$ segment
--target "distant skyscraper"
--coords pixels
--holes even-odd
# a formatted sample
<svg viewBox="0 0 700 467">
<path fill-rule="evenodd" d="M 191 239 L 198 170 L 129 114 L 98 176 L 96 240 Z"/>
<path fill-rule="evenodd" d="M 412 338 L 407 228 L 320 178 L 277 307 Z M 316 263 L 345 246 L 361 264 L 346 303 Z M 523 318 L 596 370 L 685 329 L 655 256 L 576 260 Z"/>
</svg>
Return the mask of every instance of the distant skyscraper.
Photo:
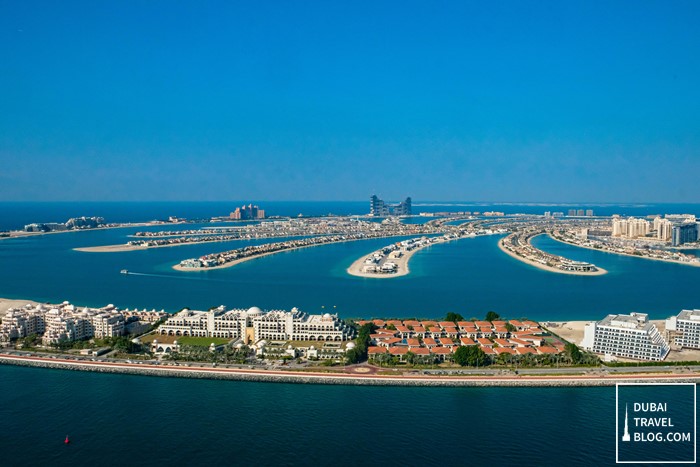
<svg viewBox="0 0 700 467">
<path fill-rule="evenodd" d="M 574 209 L 569 209 L 568 212 L 568 216 L 576 216 L 576 210 Z"/>
<path fill-rule="evenodd" d="M 584 210 L 582 209 L 578 209 L 576 215 L 581 217 L 584 216 Z"/>
<path fill-rule="evenodd" d="M 586 215 L 588 217 L 593 217 L 594 215 L 594 211 L 592 209 L 588 209 L 587 208 L 585 216 Z"/>
<path fill-rule="evenodd" d="M 379 199 L 375 194 L 370 197 L 370 215 L 377 217 L 385 217 L 391 215 L 395 215 L 399 216 L 412 214 L 412 201 L 410 197 L 408 197 L 396 206 L 387 205 L 383 200 Z"/>
<path fill-rule="evenodd" d="M 698 223 L 683 223 L 685 224 L 674 225 L 672 228 L 671 242 L 672 246 L 678 246 L 682 245 L 686 243 L 694 242 L 698 240 Z"/>
</svg>

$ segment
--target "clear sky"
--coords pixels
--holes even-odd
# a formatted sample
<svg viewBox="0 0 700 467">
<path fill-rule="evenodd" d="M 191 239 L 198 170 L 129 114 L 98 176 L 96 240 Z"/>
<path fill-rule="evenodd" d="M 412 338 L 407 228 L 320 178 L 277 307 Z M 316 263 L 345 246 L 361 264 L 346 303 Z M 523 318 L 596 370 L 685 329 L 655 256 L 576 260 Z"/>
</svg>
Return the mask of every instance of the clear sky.
<svg viewBox="0 0 700 467">
<path fill-rule="evenodd" d="M 373 192 L 387 199 L 496 201 L 589 202 L 700 202 L 700 1 L 533 1 L 527 2 L 347 1 L 294 2 L 56 1 L 0 0 L 0 200 L 364 200 Z"/>
</svg>

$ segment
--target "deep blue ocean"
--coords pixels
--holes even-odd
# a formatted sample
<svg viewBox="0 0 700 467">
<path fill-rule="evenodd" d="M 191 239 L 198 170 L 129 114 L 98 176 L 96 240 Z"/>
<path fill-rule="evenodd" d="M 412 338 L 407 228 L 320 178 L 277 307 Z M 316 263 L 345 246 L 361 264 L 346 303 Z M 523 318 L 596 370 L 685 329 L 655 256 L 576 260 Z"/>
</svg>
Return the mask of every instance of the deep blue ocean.
<svg viewBox="0 0 700 467">
<path fill-rule="evenodd" d="M 210 463 L 229 465 L 355 465 L 362 463 L 385 465 L 605 465 L 615 463 L 615 388 L 417 388 L 298 385 L 174 379 L 99 374 L 0 366 L 3 396 L 0 400 L 0 441 L 3 448 L 0 465 L 188 465 Z M 381 239 L 322 246 L 265 257 L 232 268 L 196 273 L 178 273 L 170 267 L 183 259 L 260 242 L 236 241 L 118 253 L 85 253 L 72 250 L 77 247 L 123 243 L 141 227 L 49 235 L 0 241 L 0 296 L 53 302 L 67 300 L 80 305 L 154 308 L 174 312 L 184 307 L 205 308 L 215 305 L 289 309 L 294 306 L 310 312 L 337 311 L 342 317 L 442 317 L 449 310 L 481 318 L 489 309 L 511 318 L 526 317 L 539 320 L 600 319 L 607 313 L 641 311 L 662 319 L 684 308 L 700 307 L 700 269 L 571 247 L 540 236 L 536 246 L 557 254 L 597 264 L 611 273 L 596 277 L 558 275 L 530 267 L 498 251 L 496 236 L 467 239 L 428 248 L 412 257 L 410 275 L 385 281 L 350 277 L 344 271 L 358 257 L 392 241 Z M 18 228 L 29 222 L 63 221 L 74 216 L 99 215 L 116 222 L 161 219 L 173 216 L 196 218 L 225 215 L 240 203 L 0 203 L 0 229 Z M 272 215 L 363 214 L 369 203 L 257 203 Z M 601 206 L 581 204 L 571 207 L 592 208 L 599 214 L 644 215 L 670 213 L 700 213 L 699 205 L 649 205 Z M 568 210 L 568 206 L 514 205 L 479 205 L 454 203 L 450 206 L 416 206 L 413 211 L 498 210 L 508 213 Z M 74 441 L 67 447 L 61 443 L 67 433 Z M 125 268 L 138 274 L 119 274 Z"/>
</svg>

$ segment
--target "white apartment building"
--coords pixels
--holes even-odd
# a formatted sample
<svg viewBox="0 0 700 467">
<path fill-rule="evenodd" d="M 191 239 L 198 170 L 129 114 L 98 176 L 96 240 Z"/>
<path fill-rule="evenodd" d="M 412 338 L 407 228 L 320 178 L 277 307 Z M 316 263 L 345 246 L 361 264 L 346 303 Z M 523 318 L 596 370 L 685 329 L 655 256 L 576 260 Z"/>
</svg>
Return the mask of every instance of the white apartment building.
<svg viewBox="0 0 700 467">
<path fill-rule="evenodd" d="M 643 237 L 650 232 L 652 224 L 648 220 L 631 217 L 627 219 L 614 218 L 612 222 L 613 226 L 612 236 L 617 237 L 634 238 Z"/>
<path fill-rule="evenodd" d="M 648 315 L 641 313 L 632 313 L 628 315 L 623 314 L 609 315 L 601 321 L 589 323 L 585 326 L 584 336 L 582 347 L 595 353 L 604 355 L 643 360 L 660 361 L 666 357 L 670 349 L 669 345 L 664 339 L 654 324 L 648 322 Z"/>
<path fill-rule="evenodd" d="M 670 241 L 672 237 L 672 233 L 673 223 L 667 219 L 662 219 L 657 217 L 654 221 L 654 228 L 657 232 L 657 239 L 664 241 Z"/>
<path fill-rule="evenodd" d="M 668 335 L 669 341 L 683 348 L 689 348 L 700 349 L 700 309 L 683 310 L 676 316 L 672 316 L 666 320 L 666 330 Z"/>
<path fill-rule="evenodd" d="M 8 309 L 3 318 L 0 327 L 0 341 L 7 341 L 26 337 L 32 334 L 42 336 L 42 341 L 45 346 L 63 340 L 77 340 L 89 338 L 102 338 L 119 336 L 125 334 L 127 321 L 131 324 L 136 324 L 143 320 L 147 323 L 152 323 L 167 315 L 164 311 L 158 312 L 154 310 L 150 312 L 145 311 L 136 313 L 132 312 L 127 318 L 122 312 L 112 305 L 97 309 L 87 307 L 79 309 L 68 302 L 56 305 L 30 305 L 17 309 Z"/>
</svg>

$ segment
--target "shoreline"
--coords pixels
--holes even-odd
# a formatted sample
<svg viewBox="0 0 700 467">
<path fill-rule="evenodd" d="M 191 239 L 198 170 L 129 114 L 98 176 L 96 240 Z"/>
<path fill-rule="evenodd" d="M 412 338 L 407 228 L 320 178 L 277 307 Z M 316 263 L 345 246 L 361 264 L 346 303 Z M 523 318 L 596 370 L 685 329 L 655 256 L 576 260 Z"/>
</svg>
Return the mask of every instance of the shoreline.
<svg viewBox="0 0 700 467">
<path fill-rule="evenodd" d="M 547 234 L 550 238 L 558 242 L 569 245 L 590 250 L 611 254 L 643 259 L 652 260 L 674 264 L 677 264 L 695 267 L 700 267 L 700 262 L 693 263 L 680 261 L 676 260 L 670 260 L 659 258 L 655 258 L 642 255 L 637 255 L 612 251 L 590 247 L 569 242 L 556 238 L 547 232 Z"/>
<path fill-rule="evenodd" d="M 157 225 L 161 225 L 148 222 L 144 222 L 140 223 L 131 223 L 119 225 L 86 229 L 78 229 L 62 230 L 46 232 L 27 232 L 15 230 L 16 231 L 9 231 L 10 236 L 6 237 L 0 237 L 0 240 L 14 239 L 48 235 L 95 231 L 115 229 L 134 227 L 147 227 Z"/>
<path fill-rule="evenodd" d="M 466 387 L 470 386 L 483 387 L 560 387 L 577 386 L 582 387 L 605 386 L 613 386 L 621 382 L 700 382 L 700 373 L 654 373 L 606 375 L 530 376 L 521 375 L 505 376 L 439 376 L 417 375 L 372 375 L 341 373 L 301 372 L 278 370 L 262 370 L 220 367 L 210 368 L 199 366 L 80 361 L 57 357 L 21 356 L 0 353 L 0 364 L 51 369 L 128 374 L 148 376 L 227 380 L 261 382 L 372 386 L 401 386 Z"/>
<path fill-rule="evenodd" d="M 77 247 L 72 250 L 77 251 L 93 253 L 103 253 L 122 252 L 170 247 L 176 247 L 194 245 L 198 245 L 210 243 L 221 243 L 239 241 L 249 241 L 265 239 L 284 238 L 292 238 L 305 237 L 305 235 L 294 235 L 296 236 L 251 238 L 240 238 L 216 240 L 175 243 L 163 245 L 155 245 L 151 246 L 147 245 L 134 245 L 122 244 L 98 246 L 86 247 Z"/>
<path fill-rule="evenodd" d="M 400 237 L 405 237 L 408 235 L 403 234 L 399 235 L 390 235 L 383 237 L 360 238 L 356 239 L 350 239 L 333 242 L 322 243 L 318 244 L 305 245 L 269 252 L 267 252 L 238 259 L 219 265 L 210 267 L 190 268 L 183 267 L 178 264 L 172 266 L 172 269 L 182 272 L 200 272 L 231 267 L 241 263 L 276 254 L 288 252 L 305 248 L 344 243 L 367 240 L 371 240 L 383 238 Z"/>
<path fill-rule="evenodd" d="M 511 257 L 531 266 L 550 272 L 570 275 L 583 276 L 600 276 L 608 273 L 608 271 L 597 266 L 598 271 L 594 272 L 589 272 L 567 271 L 556 268 L 539 263 L 523 257 L 519 256 L 505 248 L 502 244 L 502 238 L 498 240 L 498 246 L 500 250 Z"/>
<path fill-rule="evenodd" d="M 471 237 L 461 237 L 459 238 L 454 238 L 437 242 L 424 245 L 407 252 L 399 258 L 392 258 L 392 261 L 398 265 L 397 272 L 389 274 L 366 273 L 361 270 L 366 258 L 379 250 L 375 250 L 367 254 L 362 256 L 351 264 L 346 270 L 347 274 L 357 277 L 377 279 L 387 279 L 404 276 L 410 274 L 409 262 L 412 256 L 419 251 L 432 246 L 466 238 L 473 238 Z"/>
</svg>

